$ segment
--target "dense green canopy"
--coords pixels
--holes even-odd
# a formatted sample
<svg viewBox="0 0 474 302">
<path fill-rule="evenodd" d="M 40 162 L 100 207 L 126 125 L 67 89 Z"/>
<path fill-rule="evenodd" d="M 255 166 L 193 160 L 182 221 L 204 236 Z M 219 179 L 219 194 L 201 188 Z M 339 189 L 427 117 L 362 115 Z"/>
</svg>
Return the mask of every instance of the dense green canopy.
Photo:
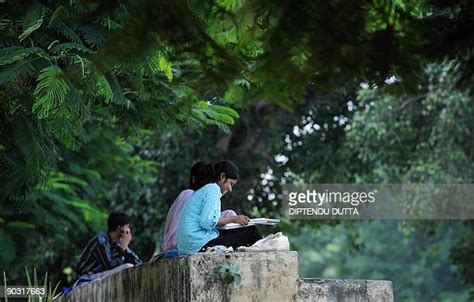
<svg viewBox="0 0 474 302">
<path fill-rule="evenodd" d="M 428 182 L 451 183 L 472 182 L 474 178 L 473 113 L 472 97 L 474 9 L 473 1 L 366 1 L 290 1 L 228 0 L 206 1 L 1 1 L 0 6 L 0 203 L 0 269 L 5 270 L 12 280 L 23 280 L 23 266 L 35 265 L 43 271 L 49 271 L 54 280 L 72 281 L 70 269 L 86 240 L 102 227 L 107 211 L 124 210 L 136 221 L 134 243 L 146 259 L 159 245 L 165 215 L 169 205 L 187 183 L 189 167 L 197 160 L 230 158 L 240 166 L 242 177 L 236 191 L 223 201 L 223 206 L 254 215 L 280 215 L 279 192 L 281 183 L 299 180 L 309 182 Z M 470 240 L 456 244 L 451 255 L 468 287 L 474 287 L 473 272 L 472 233 L 465 233 Z M 283 222 L 282 229 L 296 236 L 303 222 Z M 316 232 L 320 225 L 308 223 L 309 228 Z M 416 232 L 424 232 L 430 227 L 422 226 Z"/>
</svg>

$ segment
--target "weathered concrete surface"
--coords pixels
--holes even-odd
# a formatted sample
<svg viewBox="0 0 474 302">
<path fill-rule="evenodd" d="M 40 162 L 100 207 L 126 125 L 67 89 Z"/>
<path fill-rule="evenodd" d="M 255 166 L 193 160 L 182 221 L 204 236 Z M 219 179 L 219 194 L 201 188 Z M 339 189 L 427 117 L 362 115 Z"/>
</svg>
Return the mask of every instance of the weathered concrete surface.
<svg viewBox="0 0 474 302">
<path fill-rule="evenodd" d="M 63 301 L 190 301 L 294 301 L 297 287 L 297 252 L 239 252 L 226 255 L 214 253 L 200 253 L 192 256 L 178 257 L 171 259 L 161 259 L 155 262 L 132 268 L 82 286 L 78 288 L 65 298 Z M 221 281 L 218 271 L 222 264 L 227 262 L 239 265 L 242 278 L 240 286 L 228 285 Z"/>
<path fill-rule="evenodd" d="M 315 301 L 322 302 L 357 302 L 361 301 L 368 302 L 394 302 L 392 285 L 391 281 L 356 280 L 338 279 L 300 279 L 298 282 L 298 292 L 296 302 L 303 302 Z"/>
<path fill-rule="evenodd" d="M 298 279 L 297 266 L 297 252 L 238 252 L 229 254 L 205 253 L 160 260 L 114 274 L 101 280 L 97 280 L 79 287 L 66 297 L 62 297 L 62 301 L 119 301 L 138 301 L 142 302 L 169 301 L 259 301 L 268 301 L 275 302 L 284 301 L 299 302 L 305 301 L 326 302 L 333 301 L 344 302 L 361 301 L 374 302 L 393 302 L 392 285 L 390 281 L 344 280 Z M 234 263 L 239 265 L 242 281 L 239 287 L 232 284 L 226 284 L 220 279 L 218 271 L 223 263 Z"/>
</svg>

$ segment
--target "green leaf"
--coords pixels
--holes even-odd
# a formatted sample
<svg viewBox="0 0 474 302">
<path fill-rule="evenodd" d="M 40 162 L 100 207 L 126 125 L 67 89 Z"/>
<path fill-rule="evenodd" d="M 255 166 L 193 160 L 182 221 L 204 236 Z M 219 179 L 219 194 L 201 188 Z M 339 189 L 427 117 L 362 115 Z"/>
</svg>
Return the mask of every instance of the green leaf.
<svg viewBox="0 0 474 302">
<path fill-rule="evenodd" d="M 71 50 L 75 50 L 86 53 L 92 53 L 92 50 L 91 50 L 82 44 L 77 43 L 73 42 L 67 42 L 69 43 L 64 43 L 58 44 L 51 48 L 51 51 L 56 54 L 58 54 L 65 51 L 68 52 Z"/>
<path fill-rule="evenodd" d="M 15 142 L 23 154 L 25 168 L 31 173 L 40 171 L 45 165 L 49 164 L 52 158 L 53 150 L 46 145 L 38 133 L 37 126 L 31 123 L 29 119 L 23 115 L 19 114 L 15 119 L 14 124 L 15 125 L 14 132 Z"/>
<path fill-rule="evenodd" d="M 29 272 L 27 268 L 28 267 L 25 267 L 25 271 L 26 273 L 28 286 L 30 286 L 31 288 L 32 284 Z"/>
<path fill-rule="evenodd" d="M 23 33 L 19 36 L 19 40 L 22 41 L 27 38 L 27 37 L 41 26 L 44 18 L 43 9 L 40 5 L 31 5 L 27 10 L 25 17 L 23 21 Z"/>
<path fill-rule="evenodd" d="M 50 26 L 61 19 L 69 17 L 69 12 L 67 8 L 62 5 L 61 5 L 57 7 L 51 16 L 50 20 L 49 25 Z"/>
<path fill-rule="evenodd" d="M 163 55 L 158 52 L 157 52 L 148 57 L 148 64 L 151 69 L 154 73 L 163 72 L 167 78 L 170 83 L 173 79 L 172 67 L 172 63 L 167 60 Z"/>
<path fill-rule="evenodd" d="M 247 1 L 243 0 L 217 0 L 216 3 L 220 6 L 224 8 L 229 11 L 237 10 L 242 7 L 245 3 Z"/>
<path fill-rule="evenodd" d="M 234 118 L 239 118 L 239 116 L 238 112 L 231 108 L 225 106 L 217 105 L 212 105 L 211 108 L 214 111 L 218 113 L 224 114 L 230 116 Z"/>
<path fill-rule="evenodd" d="M 16 81 L 20 79 L 28 76 L 32 76 L 36 73 L 36 69 L 34 65 L 31 61 L 25 60 L 20 61 L 5 67 L 0 69 L 0 82 Z"/>
<path fill-rule="evenodd" d="M 74 201 L 65 200 L 64 202 L 80 210 L 81 210 L 82 214 L 83 214 L 84 220 L 90 222 L 90 221 L 99 222 L 105 221 L 107 217 L 107 214 L 94 207 L 84 200 L 72 200 Z"/>
<path fill-rule="evenodd" d="M 241 275 L 239 274 L 235 274 L 234 276 L 234 280 L 233 280 L 235 285 L 238 286 L 240 286 L 241 282 Z"/>
<path fill-rule="evenodd" d="M 225 102 L 230 103 L 235 103 L 239 101 L 243 98 L 244 94 L 244 88 L 238 85 L 236 85 L 234 84 L 229 87 L 225 93 L 224 97 L 223 98 Z"/>
<path fill-rule="evenodd" d="M 43 51 L 39 48 L 34 47 L 30 48 L 8 47 L 10 48 L 5 48 L 1 50 L 2 55 L 0 57 L 0 66 L 10 64 L 19 61 L 23 60 L 29 55 L 33 53 L 38 53 Z"/>
<path fill-rule="evenodd" d="M 239 272 L 240 268 L 237 264 L 232 264 L 224 263 L 219 269 L 219 275 L 222 280 L 226 283 L 229 284 L 233 283 L 238 286 L 241 284 L 241 276 Z"/>
<path fill-rule="evenodd" d="M 55 65 L 51 65 L 41 70 L 37 80 L 38 82 L 37 86 L 34 91 L 34 95 L 37 99 L 33 106 L 33 111 L 37 114 L 39 118 L 44 118 L 49 116 L 64 100 L 69 88 L 68 84 L 66 82 L 65 77 L 61 68 Z"/>
<path fill-rule="evenodd" d="M 73 188 L 70 185 L 62 183 L 56 182 L 51 184 L 51 189 L 56 190 L 61 190 L 72 195 L 76 193 L 75 192 Z"/>
<path fill-rule="evenodd" d="M 114 74 L 110 72 L 105 75 L 105 76 L 108 82 L 112 92 L 112 101 L 117 104 L 125 107 L 128 109 L 133 106 L 133 105 L 130 100 L 123 95 L 122 88 L 118 80 Z"/>
<path fill-rule="evenodd" d="M 54 30 L 56 32 L 60 35 L 67 38 L 70 41 L 77 44 L 81 44 L 82 45 L 83 43 L 79 35 L 68 25 L 60 19 L 56 17 L 55 21 L 50 23 L 50 25 Z"/>
<path fill-rule="evenodd" d="M 161 56 L 159 60 L 159 66 L 160 70 L 164 72 L 169 82 L 173 81 L 172 65 L 165 57 Z"/>
<path fill-rule="evenodd" d="M 98 48 L 105 44 L 107 42 L 108 38 L 105 31 L 101 26 L 84 25 L 79 27 L 79 31 L 81 32 L 84 39 L 87 43 L 93 47 Z"/>
<path fill-rule="evenodd" d="M 104 75 L 101 74 L 97 77 L 96 82 L 97 89 L 96 91 L 99 96 L 101 96 L 108 102 L 112 101 L 114 96 L 113 95 L 112 89 L 107 79 Z"/>
<path fill-rule="evenodd" d="M 199 101 L 196 105 L 198 109 L 205 109 L 209 108 L 209 104 L 207 102 L 203 101 Z"/>
<path fill-rule="evenodd" d="M 210 118 L 216 121 L 231 125 L 235 124 L 235 122 L 233 118 L 232 117 L 225 114 L 221 114 L 213 110 L 212 111 L 212 106 L 210 109 L 206 110 L 204 110 L 204 113 Z"/>
<path fill-rule="evenodd" d="M 36 228 L 34 224 L 22 221 L 13 221 L 7 223 L 7 228 L 9 228 L 21 230 L 31 230 Z"/>
<path fill-rule="evenodd" d="M 237 264 L 233 264 L 230 266 L 231 272 L 235 273 L 238 273 L 239 271 L 239 266 Z"/>
</svg>

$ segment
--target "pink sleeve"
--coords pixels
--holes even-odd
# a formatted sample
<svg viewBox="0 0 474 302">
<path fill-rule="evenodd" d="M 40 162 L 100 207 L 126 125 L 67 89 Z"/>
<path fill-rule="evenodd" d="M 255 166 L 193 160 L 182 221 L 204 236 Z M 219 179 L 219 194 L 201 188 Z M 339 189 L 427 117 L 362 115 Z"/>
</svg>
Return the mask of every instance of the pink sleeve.
<svg viewBox="0 0 474 302">
<path fill-rule="evenodd" d="M 176 249 L 176 236 L 177 226 L 181 212 L 186 202 L 194 191 L 189 189 L 181 192 L 171 206 L 168 212 L 165 224 L 163 244 L 163 249 L 166 251 Z"/>
</svg>

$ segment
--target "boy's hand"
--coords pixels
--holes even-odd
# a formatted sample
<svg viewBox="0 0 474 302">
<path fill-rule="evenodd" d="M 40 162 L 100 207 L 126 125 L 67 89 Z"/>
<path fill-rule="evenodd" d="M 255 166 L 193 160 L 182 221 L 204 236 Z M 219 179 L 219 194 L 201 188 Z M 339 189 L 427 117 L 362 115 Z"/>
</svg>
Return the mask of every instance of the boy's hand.
<svg viewBox="0 0 474 302">
<path fill-rule="evenodd" d="M 233 223 L 239 223 L 237 224 L 243 225 L 243 226 L 248 224 L 250 219 L 248 219 L 250 218 L 244 215 L 238 215 L 233 217 L 234 219 Z"/>
<path fill-rule="evenodd" d="M 120 240 L 120 245 L 123 250 L 126 250 L 132 239 L 132 236 L 130 227 L 127 225 L 125 226 L 124 227 L 124 232 Z"/>
</svg>

